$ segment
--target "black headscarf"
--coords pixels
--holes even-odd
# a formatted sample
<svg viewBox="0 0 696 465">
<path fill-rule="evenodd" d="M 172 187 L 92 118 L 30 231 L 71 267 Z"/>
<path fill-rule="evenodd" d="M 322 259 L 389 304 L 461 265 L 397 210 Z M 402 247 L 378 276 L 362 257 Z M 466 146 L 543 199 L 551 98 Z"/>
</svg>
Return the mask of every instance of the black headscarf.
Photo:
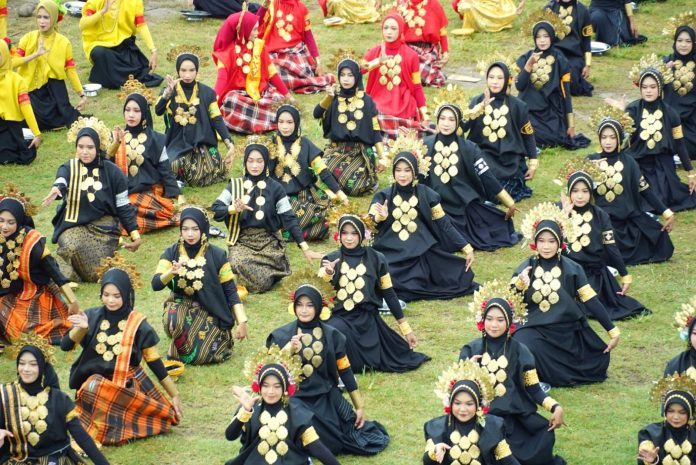
<svg viewBox="0 0 696 465">
<path fill-rule="evenodd" d="M 541 51 L 536 45 L 536 38 L 539 31 L 543 29 L 547 32 L 550 38 L 550 45 L 549 49 L 545 50 L 544 53 L 548 53 L 552 48 L 557 41 L 557 38 L 555 30 L 552 24 L 546 21 L 540 21 L 533 26 L 532 35 L 534 42 L 535 46 L 534 50 L 537 52 Z"/>
<path fill-rule="evenodd" d="M 617 146 L 612 153 L 616 152 L 616 153 L 620 152 L 624 141 L 625 135 L 623 128 L 620 122 L 614 119 L 610 118 L 605 118 L 600 121 L 597 130 L 597 134 L 601 139 L 601 133 L 603 129 L 608 127 L 612 129 L 616 135 L 617 139 Z"/>
<path fill-rule="evenodd" d="M 16 234 L 26 225 L 28 224 L 31 218 L 27 216 L 23 205 L 18 199 L 7 197 L 0 201 L 0 213 L 7 211 L 15 218 L 17 227 L 17 231 L 14 233 Z M 33 226 L 33 223 L 29 226 Z"/>
<path fill-rule="evenodd" d="M 354 215 L 344 215 L 339 218 L 338 227 L 339 235 L 343 228 L 347 223 L 354 227 L 357 231 L 360 237 L 360 243 L 365 239 L 365 225 L 361 219 Z"/>
<path fill-rule="evenodd" d="M 340 80 L 340 74 L 343 69 L 349 69 L 353 75 L 355 80 L 355 83 L 353 87 L 349 89 L 345 89 L 339 84 L 339 95 L 343 97 L 350 97 L 354 96 L 358 89 L 362 90 L 364 87 L 362 78 L 362 74 L 360 70 L 360 65 L 355 61 L 351 59 L 343 59 L 339 64 L 337 68 L 337 74 Z"/>
<path fill-rule="evenodd" d="M 593 179 L 590 174 L 584 171 L 580 170 L 576 171 L 569 176 L 567 182 L 567 191 L 569 195 L 572 190 L 574 185 L 578 182 L 584 182 L 587 186 L 590 193 L 590 198 L 593 199 L 593 187 L 594 183 Z"/>
<path fill-rule="evenodd" d="M 123 300 L 123 305 L 120 310 L 114 311 L 106 310 L 106 315 L 109 320 L 118 321 L 124 319 L 130 314 L 134 307 L 135 297 L 135 293 L 130 278 L 126 272 L 117 268 L 110 268 L 103 276 L 101 280 L 101 293 L 103 293 L 104 287 L 108 284 L 114 285 L 119 291 Z"/>
<path fill-rule="evenodd" d="M 674 56 L 684 61 L 692 60 L 696 60 L 696 31 L 691 27 L 687 25 L 680 25 L 676 30 L 674 35 L 673 48 Z M 682 55 L 677 51 L 676 44 L 677 39 L 682 32 L 686 32 L 689 36 L 692 42 L 692 47 L 691 52 L 687 55 Z"/>
<path fill-rule="evenodd" d="M 75 146 L 77 147 L 78 142 L 81 138 L 86 136 L 92 139 L 92 140 L 95 145 L 97 155 L 93 161 L 88 164 L 85 164 L 86 167 L 91 168 L 98 166 L 101 166 L 101 160 L 105 154 L 101 147 L 101 142 L 99 134 L 93 128 L 89 127 L 82 127 L 78 132 L 76 139 Z"/>
<path fill-rule="evenodd" d="M 258 377 L 260 387 L 266 377 L 270 375 L 276 376 L 280 381 L 282 385 L 283 392 L 287 394 L 289 383 L 289 377 L 287 372 L 283 366 L 279 364 L 271 363 L 263 366 L 260 371 Z"/>
<path fill-rule="evenodd" d="M 555 237 L 557 241 L 559 246 L 559 251 L 561 246 L 563 237 L 560 226 L 555 220 L 545 219 L 540 221 L 538 225 L 534 234 L 534 242 L 536 243 L 538 237 L 542 232 L 547 231 L 552 233 Z"/>
<path fill-rule="evenodd" d="M 49 386 L 55 389 L 60 389 L 59 380 L 55 371 L 51 364 L 47 362 L 43 352 L 35 346 L 31 345 L 27 345 L 22 347 L 17 356 L 16 363 L 17 369 L 18 367 L 20 358 L 25 353 L 31 353 L 36 358 L 39 371 L 37 380 L 32 383 L 27 384 L 22 381 L 21 376 L 18 375 L 20 385 L 28 394 L 33 396 L 37 394 L 45 388 Z"/>
<path fill-rule="evenodd" d="M 493 68 L 499 68 L 503 71 L 504 77 L 504 82 L 503 87 L 500 92 L 495 93 L 491 91 L 490 94 L 493 98 L 498 100 L 502 100 L 509 94 L 512 82 L 511 74 L 508 67 L 505 63 L 501 62 L 493 62 L 488 68 L 486 72 L 486 79 Z"/>
<path fill-rule="evenodd" d="M 309 322 L 304 325 L 313 326 L 320 322 L 320 316 L 323 306 L 323 300 L 320 292 L 313 286 L 309 284 L 302 284 L 295 292 L 293 301 L 293 305 L 295 307 L 300 297 L 304 296 L 308 297 L 314 306 L 315 310 L 315 317 Z M 298 319 L 298 327 L 303 325 Z"/>
<path fill-rule="evenodd" d="M 291 105 L 281 105 L 276 112 L 276 118 L 275 116 L 276 123 L 279 119 L 281 114 L 285 113 L 289 113 L 294 121 L 295 125 L 294 131 L 288 136 L 283 136 L 280 132 L 280 130 L 277 130 L 277 133 L 286 148 L 286 150 L 289 149 L 290 145 L 296 141 L 300 135 L 301 125 L 301 116 L 299 110 L 295 107 Z"/>
<path fill-rule="evenodd" d="M 400 186 L 395 180 L 394 185 L 396 189 L 401 191 L 408 190 L 410 191 L 415 184 L 418 178 L 419 172 L 418 160 L 414 154 L 409 152 L 399 152 L 394 158 L 392 166 L 392 175 L 393 175 L 398 162 L 401 161 L 405 161 L 411 168 L 413 174 L 413 178 L 411 186 L 409 187 Z"/>
<path fill-rule="evenodd" d="M 198 226 L 201 233 L 201 236 L 197 244 L 191 245 L 184 241 L 183 240 L 184 247 L 189 257 L 195 256 L 198 252 L 205 238 L 206 241 L 209 234 L 209 221 L 202 209 L 195 207 L 187 207 L 181 212 L 180 219 L 180 231 L 185 219 L 192 219 Z"/>
<path fill-rule="evenodd" d="M 478 407 L 480 407 L 482 401 L 481 396 L 480 389 L 478 385 L 475 381 L 471 380 L 458 380 L 453 386 L 449 398 L 450 406 L 452 404 L 456 395 L 461 392 L 466 392 L 472 396 Z"/>
<path fill-rule="evenodd" d="M 149 133 L 153 128 L 153 121 L 150 108 L 146 98 L 141 93 L 132 93 L 126 97 L 123 108 L 124 113 L 126 106 L 129 102 L 133 101 L 137 103 L 141 112 L 141 121 L 139 125 L 134 127 L 126 126 L 125 131 L 129 132 L 134 135 L 136 135 L 144 131 Z"/>
<path fill-rule="evenodd" d="M 458 105 L 450 103 L 446 103 L 438 107 L 436 110 L 435 120 L 438 121 L 441 115 L 444 110 L 449 110 L 453 112 L 456 121 L 456 125 L 454 131 L 450 134 L 446 135 L 438 132 L 435 139 L 441 141 L 448 145 L 456 139 L 460 132 L 463 117 L 463 113 L 461 109 Z"/>
<path fill-rule="evenodd" d="M 687 421 L 693 418 L 694 412 L 694 408 L 696 403 L 693 394 L 687 391 L 675 390 L 671 390 L 666 393 L 663 404 L 663 414 L 666 414 L 668 407 L 672 404 L 676 404 L 682 406 L 686 411 L 688 416 Z"/>
<path fill-rule="evenodd" d="M 656 80 L 658 87 L 658 97 L 655 102 L 645 102 L 643 99 L 643 103 L 647 104 L 659 102 L 662 99 L 664 90 L 664 83 L 663 78 L 661 74 L 657 69 L 650 67 L 644 69 L 640 72 L 638 86 L 641 87 L 643 82 L 645 78 L 650 77 Z"/>
<path fill-rule="evenodd" d="M 258 143 L 254 143 L 246 146 L 244 151 L 243 164 L 244 177 L 253 181 L 254 182 L 267 178 L 268 176 L 270 157 L 269 149 L 263 144 Z M 254 176 L 250 174 L 247 170 L 246 166 L 247 160 L 252 151 L 257 150 L 261 154 L 264 161 L 264 168 L 260 175 Z"/>
<path fill-rule="evenodd" d="M 200 71 L 199 70 L 199 59 L 196 55 L 189 53 L 184 53 L 177 56 L 176 61 L 176 70 L 178 75 L 180 68 L 184 61 L 190 61 L 194 64 L 196 72 Z"/>
<path fill-rule="evenodd" d="M 496 297 L 488 300 L 487 304 L 482 314 L 484 321 L 487 314 L 491 309 L 496 308 L 502 310 L 503 313 L 506 320 L 507 327 L 505 331 L 505 335 L 509 332 L 511 325 L 513 322 L 513 313 L 509 303 L 505 298 Z M 484 330 L 484 335 L 486 334 Z"/>
</svg>

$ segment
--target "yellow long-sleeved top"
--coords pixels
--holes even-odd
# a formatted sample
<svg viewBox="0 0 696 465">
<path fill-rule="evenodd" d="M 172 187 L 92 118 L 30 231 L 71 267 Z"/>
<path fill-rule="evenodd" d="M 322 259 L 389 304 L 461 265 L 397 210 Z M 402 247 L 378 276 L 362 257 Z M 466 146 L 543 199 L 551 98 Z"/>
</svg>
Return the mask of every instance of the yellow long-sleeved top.
<svg viewBox="0 0 696 465">
<path fill-rule="evenodd" d="M 144 6 L 142 0 L 116 0 L 108 12 L 102 15 L 102 10 L 106 4 L 106 0 L 88 0 L 83 9 L 79 25 L 82 32 L 83 44 L 83 49 L 86 56 L 91 62 L 90 55 L 94 47 L 99 46 L 110 48 L 119 45 L 126 39 L 138 33 L 143 40 L 148 50 L 153 50 L 155 46 L 144 16 Z"/>
<path fill-rule="evenodd" d="M 7 0 L 0 0 L 0 38 L 3 38 L 7 36 Z"/>
<path fill-rule="evenodd" d="M 64 80 L 68 79 L 73 90 L 78 94 L 82 94 L 82 86 L 75 67 L 71 43 L 67 38 L 58 32 L 54 32 L 44 38 L 44 46 L 49 52 L 24 64 L 24 57 L 36 53 L 41 35 L 37 29 L 26 34 L 20 40 L 16 50 L 16 56 L 12 59 L 13 67 L 19 75 L 24 79 L 30 92 L 43 86 L 51 79 Z"/>
<path fill-rule="evenodd" d="M 0 119 L 8 121 L 24 121 L 35 136 L 40 135 L 38 126 L 30 101 L 26 84 L 19 74 L 8 70 L 0 79 L 0 89 L 4 89 L 0 94 Z"/>
</svg>

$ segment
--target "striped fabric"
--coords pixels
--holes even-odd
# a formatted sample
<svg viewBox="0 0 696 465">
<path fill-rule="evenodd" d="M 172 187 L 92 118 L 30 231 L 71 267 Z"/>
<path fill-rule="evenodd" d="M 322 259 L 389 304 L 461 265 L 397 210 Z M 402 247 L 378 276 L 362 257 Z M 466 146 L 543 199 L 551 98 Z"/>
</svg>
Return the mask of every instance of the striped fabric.
<svg viewBox="0 0 696 465">
<path fill-rule="evenodd" d="M 269 54 L 271 60 L 276 67 L 283 81 L 286 85 L 288 89 L 296 93 L 305 94 L 311 94 L 321 92 L 327 87 L 335 83 L 335 77 L 330 74 L 325 74 L 321 76 L 316 76 L 316 67 L 307 47 L 302 41 L 301 43 L 287 49 L 276 51 Z"/>
<path fill-rule="evenodd" d="M 408 46 L 418 54 L 420 63 L 421 81 L 423 86 L 430 86 L 438 88 L 444 86 L 446 78 L 440 65 L 436 63 L 440 60 L 440 55 L 438 49 L 438 44 L 433 44 L 421 42 L 417 43 L 408 43 Z"/>
<path fill-rule="evenodd" d="M 178 219 L 174 213 L 174 204 L 173 200 L 164 196 L 164 187 L 160 184 L 154 184 L 150 192 L 142 192 L 129 194 L 129 201 L 136 210 L 136 220 L 139 232 L 142 234 L 159 229 L 174 226 L 178 223 Z M 127 235 L 124 229 L 121 234 Z"/>
</svg>

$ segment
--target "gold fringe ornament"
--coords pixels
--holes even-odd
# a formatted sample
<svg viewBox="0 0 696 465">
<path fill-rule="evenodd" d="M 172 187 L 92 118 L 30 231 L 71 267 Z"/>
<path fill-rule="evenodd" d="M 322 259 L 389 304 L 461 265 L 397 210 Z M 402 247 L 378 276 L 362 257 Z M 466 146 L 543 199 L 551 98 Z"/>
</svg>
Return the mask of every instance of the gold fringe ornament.
<svg viewBox="0 0 696 465">
<path fill-rule="evenodd" d="M 483 322 L 483 314 L 490 300 L 495 298 L 499 298 L 507 301 L 512 310 L 512 320 L 509 327 L 508 335 L 511 336 L 515 329 L 515 325 L 520 325 L 526 323 L 528 313 L 527 306 L 521 293 L 512 289 L 509 283 L 497 280 L 493 280 L 485 283 L 473 294 L 473 301 L 469 303 L 469 310 L 474 314 L 477 327 L 482 333 L 484 331 Z"/>
<path fill-rule="evenodd" d="M 0 201 L 7 198 L 11 198 L 17 200 L 22 206 L 26 216 L 33 217 L 38 211 L 38 207 L 32 203 L 30 198 L 23 192 L 19 188 L 15 183 L 7 182 L 0 194 Z"/>
<path fill-rule="evenodd" d="M 16 360 L 22 348 L 29 345 L 36 347 L 42 352 L 47 363 L 54 365 L 56 364 L 55 348 L 51 345 L 49 340 L 37 333 L 32 331 L 30 332 L 22 332 L 17 338 L 13 338 L 10 342 L 12 344 L 5 353 L 6 353 L 9 359 Z"/>
<path fill-rule="evenodd" d="M 641 73 L 648 68 L 652 68 L 659 72 L 662 78 L 663 84 L 666 85 L 672 83 L 674 79 L 674 75 L 671 68 L 667 67 L 660 57 L 654 53 L 648 54 L 641 57 L 638 63 L 634 64 L 629 72 L 628 76 L 635 85 L 638 86 Z"/>
<path fill-rule="evenodd" d="M 290 349 L 281 349 L 278 345 L 274 344 L 269 348 L 265 347 L 261 349 L 249 359 L 245 363 L 243 372 L 245 377 L 247 377 L 250 383 L 252 391 L 256 393 L 260 393 L 260 385 L 259 374 L 266 365 L 275 364 L 282 366 L 288 375 L 288 386 L 285 385 L 284 398 L 294 395 L 304 377 L 302 367 L 302 362 L 300 356 L 292 353 Z"/>
<path fill-rule="evenodd" d="M 431 157 L 428 154 L 428 148 L 419 137 L 416 129 L 400 129 L 397 138 L 388 142 L 387 156 L 391 163 L 399 153 L 406 152 L 413 154 L 418 161 L 418 169 L 420 174 L 424 176 L 428 175 L 431 161 Z M 417 183 L 417 176 L 414 172 L 414 183 Z"/>
<path fill-rule="evenodd" d="M 572 243 L 577 239 L 579 232 L 572 218 L 577 214 L 571 211 L 570 215 L 553 203 L 549 202 L 543 202 L 530 209 L 523 219 L 521 226 L 521 231 L 527 243 L 533 244 L 537 228 L 539 224 L 542 220 L 551 220 L 557 223 L 561 230 L 565 242 Z M 558 244 L 562 248 L 565 244 Z"/>
<path fill-rule="evenodd" d="M 99 266 L 96 271 L 100 283 L 106 271 L 113 269 L 118 269 L 125 272 L 128 276 L 134 289 L 138 289 L 142 287 L 142 282 L 140 273 L 137 270 L 134 264 L 128 262 L 120 252 L 116 252 L 112 257 L 107 257 L 102 259 Z"/>
<path fill-rule="evenodd" d="M 583 172 L 589 175 L 595 183 L 600 183 L 605 180 L 606 176 L 596 164 L 582 156 L 573 156 L 565 160 L 557 176 L 553 181 L 560 186 L 566 187 L 568 180 L 574 173 Z M 594 186 L 588 186 L 591 188 Z"/>
<path fill-rule="evenodd" d="M 650 391 L 650 400 L 660 406 L 663 411 L 665 403 L 669 401 L 672 393 L 675 391 L 682 391 L 688 393 L 691 398 L 691 404 L 694 405 L 694 397 L 696 393 L 696 380 L 685 373 L 681 374 L 675 373 L 653 382 L 653 385 Z M 689 412 L 689 425 L 693 425 L 696 419 L 693 412 Z"/>
<path fill-rule="evenodd" d="M 524 37 L 528 37 L 532 35 L 535 26 L 540 23 L 545 22 L 549 23 L 553 28 L 558 41 L 563 40 L 570 31 L 566 29 L 566 25 L 559 15 L 545 8 L 536 11 L 529 15 L 520 27 L 520 32 Z"/>
<path fill-rule="evenodd" d="M 111 144 L 112 135 L 111 131 L 104 122 L 95 117 L 83 117 L 81 116 L 74 122 L 72 124 L 66 135 L 67 141 L 72 144 L 75 144 L 77 140 L 77 136 L 80 130 L 86 127 L 93 129 L 99 135 L 100 143 L 99 150 L 104 151 L 104 153 Z"/>
<path fill-rule="evenodd" d="M 177 59 L 182 55 L 186 54 L 190 54 L 196 56 L 199 62 L 199 67 L 207 66 L 210 61 L 208 54 L 205 54 L 200 46 L 188 44 L 181 44 L 169 50 L 166 57 L 168 61 L 172 63 L 176 63 Z"/>
<path fill-rule="evenodd" d="M 663 35 L 674 36 L 677 29 L 681 26 L 688 26 L 695 30 L 696 30 L 696 14 L 692 11 L 686 11 L 681 13 L 675 17 L 670 17 L 667 24 L 663 29 L 662 33 Z"/>
<path fill-rule="evenodd" d="M 360 63 L 361 57 L 353 49 L 349 48 L 340 48 L 332 57 L 327 65 L 328 69 L 335 70 L 338 76 L 338 68 L 341 62 L 348 60 L 355 61 L 360 67 Z"/>
<path fill-rule="evenodd" d="M 693 295 L 688 302 L 682 304 L 680 310 L 675 313 L 673 326 L 679 331 L 680 338 L 687 343 L 689 347 L 691 346 L 689 342 L 690 334 L 688 333 L 688 329 L 696 315 L 696 295 Z"/>
<path fill-rule="evenodd" d="M 628 137 L 635 132 L 635 123 L 632 117 L 626 112 L 611 105 L 604 105 L 599 108 L 590 116 L 589 121 L 590 126 L 597 129 L 603 121 L 610 119 L 614 120 L 620 123 L 627 138 Z"/>
<path fill-rule="evenodd" d="M 434 393 L 442 402 L 446 413 L 451 413 L 450 397 L 455 384 L 460 381 L 466 380 L 475 382 L 479 389 L 480 394 L 479 405 L 477 411 L 477 421 L 481 426 L 485 426 L 485 415 L 488 411 L 488 407 L 496 396 L 492 381 L 488 370 L 482 367 L 477 363 L 469 359 L 465 360 L 461 360 L 451 365 L 442 372 L 435 384 Z"/>
<path fill-rule="evenodd" d="M 302 270 L 296 271 L 282 281 L 282 294 L 288 296 L 288 314 L 295 316 L 294 306 L 295 292 L 299 287 L 306 285 L 315 289 L 322 297 L 322 307 L 320 310 L 319 318 L 324 321 L 329 319 L 335 303 L 335 297 L 336 291 L 331 284 L 318 277 L 316 272 L 307 265 Z"/>
<path fill-rule="evenodd" d="M 139 81 L 131 74 L 128 79 L 121 87 L 118 97 L 120 101 L 125 102 L 125 101 L 129 95 L 136 93 L 141 95 L 145 98 L 149 105 L 151 105 L 155 102 L 156 98 L 152 91 Z"/>
</svg>

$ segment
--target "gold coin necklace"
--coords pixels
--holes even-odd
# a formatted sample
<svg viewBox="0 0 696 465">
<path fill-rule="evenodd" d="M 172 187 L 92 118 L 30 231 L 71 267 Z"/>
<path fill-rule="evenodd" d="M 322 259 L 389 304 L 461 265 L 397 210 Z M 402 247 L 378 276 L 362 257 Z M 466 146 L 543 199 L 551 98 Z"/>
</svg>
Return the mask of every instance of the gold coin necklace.
<svg viewBox="0 0 696 465">
<path fill-rule="evenodd" d="M 28 441 L 32 446 L 36 446 L 40 440 L 40 435 L 45 432 L 48 426 L 46 420 L 49 412 L 46 405 L 49 399 L 50 386 L 33 396 L 30 395 L 20 387 L 20 412 L 22 433 L 26 436 Z"/>
<path fill-rule="evenodd" d="M 179 246 L 179 261 L 181 266 L 178 272 L 177 287 L 182 290 L 187 296 L 191 296 L 197 291 L 201 290 L 203 286 L 203 280 L 205 273 L 203 268 L 206 263 L 205 254 L 208 244 L 202 244 L 195 257 L 191 258 L 186 253 L 182 239 Z"/>
<path fill-rule="evenodd" d="M 450 180 L 458 174 L 458 170 L 457 165 L 459 161 L 458 151 L 459 147 L 456 140 L 446 146 L 443 142 L 438 140 L 434 146 L 435 153 L 433 157 L 433 161 L 434 165 L 433 169 L 433 173 L 440 178 L 440 180 L 443 184 L 447 184 Z"/>
<path fill-rule="evenodd" d="M 481 130 L 483 135 L 488 138 L 489 142 L 494 143 L 499 139 L 503 139 L 507 136 L 506 128 L 508 121 L 507 116 L 509 113 L 509 108 L 505 103 L 498 108 L 493 108 L 492 104 L 487 104 L 484 109 L 484 116 L 482 121 L 485 127 Z"/>
<path fill-rule="evenodd" d="M 95 351 L 102 356 L 103 360 L 109 362 L 119 355 L 122 351 L 123 332 L 126 326 L 126 319 L 117 322 L 118 332 L 114 334 L 108 335 L 108 330 L 112 327 L 108 320 L 104 319 L 100 324 L 100 330 L 96 336 L 97 343 L 95 347 Z"/>
<path fill-rule="evenodd" d="M 268 464 L 272 465 L 281 457 L 287 454 L 289 449 L 286 441 L 289 432 L 286 426 L 288 419 L 287 413 L 281 409 L 275 416 L 271 415 L 268 410 L 264 410 L 259 417 L 261 427 L 258 434 L 261 440 L 256 449 Z"/>
<path fill-rule="evenodd" d="M 663 138 L 662 132 L 663 126 L 662 120 L 663 112 L 659 109 L 652 113 L 644 108 L 641 117 L 639 138 L 646 142 L 647 147 L 651 150 L 655 148 L 656 146 Z"/>
<path fill-rule="evenodd" d="M 532 71 L 530 77 L 530 79 L 536 90 L 540 90 L 545 84 L 549 82 L 553 64 L 555 63 L 555 58 L 552 54 L 544 58 L 540 58 L 532 67 Z"/>
<path fill-rule="evenodd" d="M 391 227 L 392 231 L 398 234 L 399 239 L 402 241 L 406 241 L 410 235 L 416 232 L 418 226 L 415 220 L 418 216 L 418 212 L 417 208 L 418 203 L 418 199 L 416 195 L 412 195 L 406 202 L 398 193 L 393 199 L 394 208 L 392 212 L 392 216 L 394 220 Z"/>
<path fill-rule="evenodd" d="M 245 75 L 250 73 L 250 63 L 253 57 L 253 48 L 254 44 L 253 41 L 247 41 L 245 45 L 246 51 L 239 45 L 235 45 L 235 52 L 237 57 L 235 62 L 238 67 L 242 69 L 242 71 Z"/>
<path fill-rule="evenodd" d="M 266 215 L 264 214 L 263 207 L 267 201 L 263 195 L 263 191 L 267 186 L 266 180 L 261 180 L 255 183 L 249 179 L 248 179 L 243 182 L 243 188 L 245 192 L 242 198 L 243 203 L 248 206 L 251 200 L 251 193 L 254 188 L 259 188 L 259 193 L 255 199 L 255 205 L 257 209 L 254 213 L 255 220 L 262 221 Z"/>
<path fill-rule="evenodd" d="M 364 116 L 363 109 L 365 104 L 363 98 L 365 94 L 363 90 L 358 90 L 354 96 L 348 97 L 338 97 L 337 111 L 338 109 L 337 121 L 341 124 L 345 125 L 348 130 L 353 132 L 357 127 L 357 122 L 361 120 Z"/>
<path fill-rule="evenodd" d="M 607 202 L 612 202 L 625 191 L 622 183 L 623 179 L 622 172 L 624 168 L 623 162 L 619 161 L 613 164 L 609 164 L 606 160 L 602 160 L 599 164 L 599 167 L 602 172 L 602 178 L 597 181 L 597 186 L 596 190 L 598 194 L 604 197 Z"/>
<path fill-rule="evenodd" d="M 502 353 L 498 358 L 493 358 L 486 350 L 481 358 L 480 364 L 489 372 L 490 379 L 494 386 L 494 390 L 497 397 L 501 397 L 506 394 L 506 388 L 504 383 L 507 379 L 507 375 L 505 370 L 510 363 L 505 355 L 505 346 Z"/>
<path fill-rule="evenodd" d="M 197 114 L 197 107 L 200 103 L 200 100 L 198 96 L 198 83 L 194 83 L 193 91 L 190 99 L 187 99 L 181 83 L 177 83 L 175 101 L 178 105 L 175 111 L 174 118 L 175 122 L 182 126 L 186 126 L 189 124 L 194 125 L 197 121 L 196 112 Z M 185 111 L 182 105 L 184 105 L 188 108 Z"/>
<path fill-rule="evenodd" d="M 694 86 L 695 71 L 696 65 L 695 61 L 689 61 L 685 64 L 680 60 L 674 60 L 674 80 L 672 83 L 674 89 L 679 96 L 683 97 L 693 90 Z"/>
<path fill-rule="evenodd" d="M 364 277 L 367 271 L 367 267 L 363 264 L 361 258 L 361 262 L 354 268 L 349 265 L 346 261 L 342 261 L 340 268 L 341 275 L 338 281 L 340 288 L 335 296 L 343 303 L 343 307 L 346 311 L 350 311 L 354 309 L 356 304 L 361 304 L 364 300 L 364 295 L 362 291 L 366 283 Z"/>
<path fill-rule="evenodd" d="M 131 177 L 135 177 L 138 173 L 140 167 L 144 162 L 145 143 L 148 139 L 146 132 L 140 132 L 137 136 L 133 136 L 130 132 L 125 132 L 124 139 L 125 148 L 127 159 L 127 167 L 128 173 Z"/>
<path fill-rule="evenodd" d="M 478 446 L 479 434 L 476 429 L 472 429 L 467 435 L 463 435 L 456 430 L 451 433 L 449 437 L 451 446 L 448 452 L 449 456 L 452 458 L 451 465 L 481 465 L 480 458 L 481 452 Z"/>
<path fill-rule="evenodd" d="M 558 292 L 561 287 L 561 283 L 560 279 L 562 273 L 561 269 L 558 265 L 554 265 L 549 271 L 544 271 L 541 266 L 537 266 L 534 271 L 534 278 L 532 282 L 532 301 L 537 304 L 539 308 L 542 312 L 546 312 L 550 310 L 551 306 L 559 302 L 560 298 Z"/>
<path fill-rule="evenodd" d="M 390 91 L 401 83 L 401 76 L 400 78 L 402 57 L 398 54 L 388 57 L 386 61 L 379 67 L 380 76 L 379 81 L 380 85 L 385 86 L 389 92 Z"/>
<path fill-rule="evenodd" d="M 19 266 L 23 243 L 27 232 L 23 228 L 14 239 L 8 240 L 4 236 L 0 236 L 0 284 L 2 288 L 6 289 L 10 287 L 13 281 L 19 279 Z"/>
<path fill-rule="evenodd" d="M 80 169 L 81 183 L 80 181 L 81 190 L 86 192 L 87 199 L 91 203 L 95 201 L 96 197 L 96 192 L 100 191 L 103 187 L 103 183 L 101 182 L 99 168 L 97 167 L 92 168 L 91 170 L 80 161 Z"/>
<path fill-rule="evenodd" d="M 573 252 L 580 252 L 583 247 L 587 247 L 591 242 L 590 236 L 592 229 L 591 223 L 593 219 L 592 211 L 588 210 L 584 212 L 585 213 L 573 215 L 572 221 L 575 223 L 577 229 L 580 233 L 570 247 Z"/>
<path fill-rule="evenodd" d="M 279 10 L 276 15 L 276 20 L 275 25 L 281 38 L 288 43 L 291 39 L 291 34 L 294 29 L 293 23 L 294 17 L 292 13 L 285 15 L 283 11 Z"/>
<path fill-rule="evenodd" d="M 292 143 L 289 154 L 281 139 L 278 137 L 277 144 L 277 163 L 274 171 L 276 177 L 285 183 L 291 182 L 293 177 L 297 177 L 301 171 L 301 167 L 298 158 L 301 151 L 301 145 L 302 139 L 299 137 Z"/>
<path fill-rule="evenodd" d="M 323 331 L 321 327 L 317 326 L 310 332 L 302 332 L 302 330 L 298 328 L 298 335 L 300 335 L 300 354 L 302 361 L 302 370 L 306 378 L 307 378 L 313 374 L 315 369 L 319 368 L 323 362 L 323 358 L 322 355 L 324 347 L 323 338 Z"/>
</svg>

